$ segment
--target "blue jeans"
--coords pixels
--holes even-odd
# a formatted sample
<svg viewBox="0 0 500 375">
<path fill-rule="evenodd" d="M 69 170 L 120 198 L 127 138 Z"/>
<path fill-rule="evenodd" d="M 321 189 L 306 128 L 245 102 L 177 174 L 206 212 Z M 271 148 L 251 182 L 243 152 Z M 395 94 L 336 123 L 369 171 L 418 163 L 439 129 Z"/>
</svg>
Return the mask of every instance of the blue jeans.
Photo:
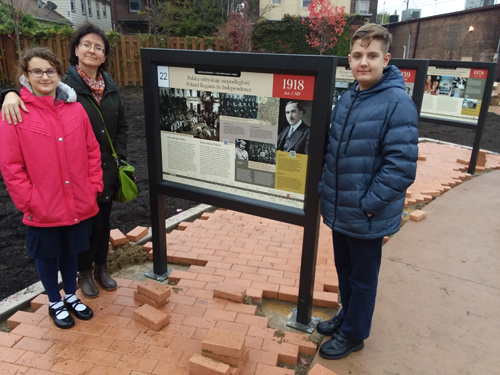
<svg viewBox="0 0 500 375">
<path fill-rule="evenodd" d="M 382 244 L 383 238 L 365 240 L 354 238 L 338 232 L 332 232 L 333 238 L 335 265 L 337 271 L 342 308 L 338 315 L 339 320 L 343 322 L 340 329 L 347 337 L 360 340 L 364 340 L 369 336 L 374 309 L 378 282 L 378 276 L 381 262 Z"/>
</svg>

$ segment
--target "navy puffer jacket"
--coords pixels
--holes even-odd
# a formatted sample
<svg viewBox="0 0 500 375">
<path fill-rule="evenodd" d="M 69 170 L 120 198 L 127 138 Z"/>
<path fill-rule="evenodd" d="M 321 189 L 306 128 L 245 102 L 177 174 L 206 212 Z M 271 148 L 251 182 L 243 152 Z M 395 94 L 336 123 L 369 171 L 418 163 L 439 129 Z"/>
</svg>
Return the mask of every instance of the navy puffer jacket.
<svg viewBox="0 0 500 375">
<path fill-rule="evenodd" d="M 418 152 L 417 109 L 410 96 L 406 93 L 404 80 L 400 71 L 392 65 L 384 69 L 382 78 L 368 90 L 360 91 L 356 82 L 341 98 L 331 114 L 331 127 L 324 171 L 318 190 L 321 200 L 321 210 L 324 221 L 331 229 L 358 239 L 376 239 L 399 231 L 406 190 L 414 182 Z M 370 218 L 365 214 L 370 213 L 374 216 Z"/>
</svg>

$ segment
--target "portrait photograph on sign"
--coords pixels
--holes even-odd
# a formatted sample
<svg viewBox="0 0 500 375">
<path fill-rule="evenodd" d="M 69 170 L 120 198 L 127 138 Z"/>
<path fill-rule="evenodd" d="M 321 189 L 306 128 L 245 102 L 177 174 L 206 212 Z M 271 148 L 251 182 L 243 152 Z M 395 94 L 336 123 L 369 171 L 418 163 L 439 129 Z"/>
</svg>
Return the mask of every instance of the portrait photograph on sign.
<svg viewBox="0 0 500 375">
<path fill-rule="evenodd" d="M 305 190 L 314 83 L 314 76 L 289 75 L 266 73 L 241 72 L 229 74 L 210 72 L 193 68 L 158 66 L 158 81 L 163 172 L 164 180 L 213 189 L 215 184 L 218 191 L 255 198 L 298 208 L 303 206 Z"/>
<path fill-rule="evenodd" d="M 312 106 L 312 102 L 292 99 L 280 99 L 280 111 L 277 145 L 277 150 L 287 152 L 294 151 L 300 154 L 308 154 L 310 131 L 311 116 Z"/>
</svg>

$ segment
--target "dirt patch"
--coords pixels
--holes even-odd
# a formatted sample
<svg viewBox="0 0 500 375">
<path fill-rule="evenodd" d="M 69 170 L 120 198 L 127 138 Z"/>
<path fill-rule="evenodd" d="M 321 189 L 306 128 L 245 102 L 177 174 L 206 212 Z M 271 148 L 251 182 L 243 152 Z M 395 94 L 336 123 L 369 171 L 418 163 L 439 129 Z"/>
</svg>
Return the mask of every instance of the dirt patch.
<svg viewBox="0 0 500 375">
<path fill-rule="evenodd" d="M 145 263 L 148 259 L 148 255 L 141 246 L 133 244 L 127 244 L 109 253 L 107 263 L 109 272 L 112 273 L 130 266 Z"/>
<path fill-rule="evenodd" d="M 299 354 L 299 356 L 296 364 L 294 364 L 294 365 L 281 362 L 278 363 L 278 367 L 281 367 L 287 369 L 291 369 L 295 371 L 295 375 L 306 375 L 310 369 L 310 366 L 314 358 L 314 356 L 310 355 Z"/>
</svg>

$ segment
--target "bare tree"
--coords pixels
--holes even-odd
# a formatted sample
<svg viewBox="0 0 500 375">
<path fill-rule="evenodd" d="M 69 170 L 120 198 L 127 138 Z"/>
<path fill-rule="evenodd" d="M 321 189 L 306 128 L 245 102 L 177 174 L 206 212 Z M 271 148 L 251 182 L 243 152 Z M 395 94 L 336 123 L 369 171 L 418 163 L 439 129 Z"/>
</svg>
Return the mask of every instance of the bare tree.
<svg viewBox="0 0 500 375">
<path fill-rule="evenodd" d="M 146 14 L 149 28 L 149 33 L 154 35 L 158 46 L 160 35 L 167 35 L 169 34 L 174 23 L 174 6 L 173 2 L 165 0 L 146 0 L 142 2 L 141 10 L 142 8 L 144 10 L 139 13 Z"/>
<path fill-rule="evenodd" d="M 15 36 L 16 48 L 20 56 L 22 53 L 22 47 L 20 41 L 20 35 L 22 32 L 22 23 L 24 20 L 28 11 L 34 7 L 34 3 L 30 0 L 0 0 L 0 7 L 3 7 L 2 12 L 4 19 L 5 17 L 4 24 L 7 28 L 11 28 Z"/>
</svg>

